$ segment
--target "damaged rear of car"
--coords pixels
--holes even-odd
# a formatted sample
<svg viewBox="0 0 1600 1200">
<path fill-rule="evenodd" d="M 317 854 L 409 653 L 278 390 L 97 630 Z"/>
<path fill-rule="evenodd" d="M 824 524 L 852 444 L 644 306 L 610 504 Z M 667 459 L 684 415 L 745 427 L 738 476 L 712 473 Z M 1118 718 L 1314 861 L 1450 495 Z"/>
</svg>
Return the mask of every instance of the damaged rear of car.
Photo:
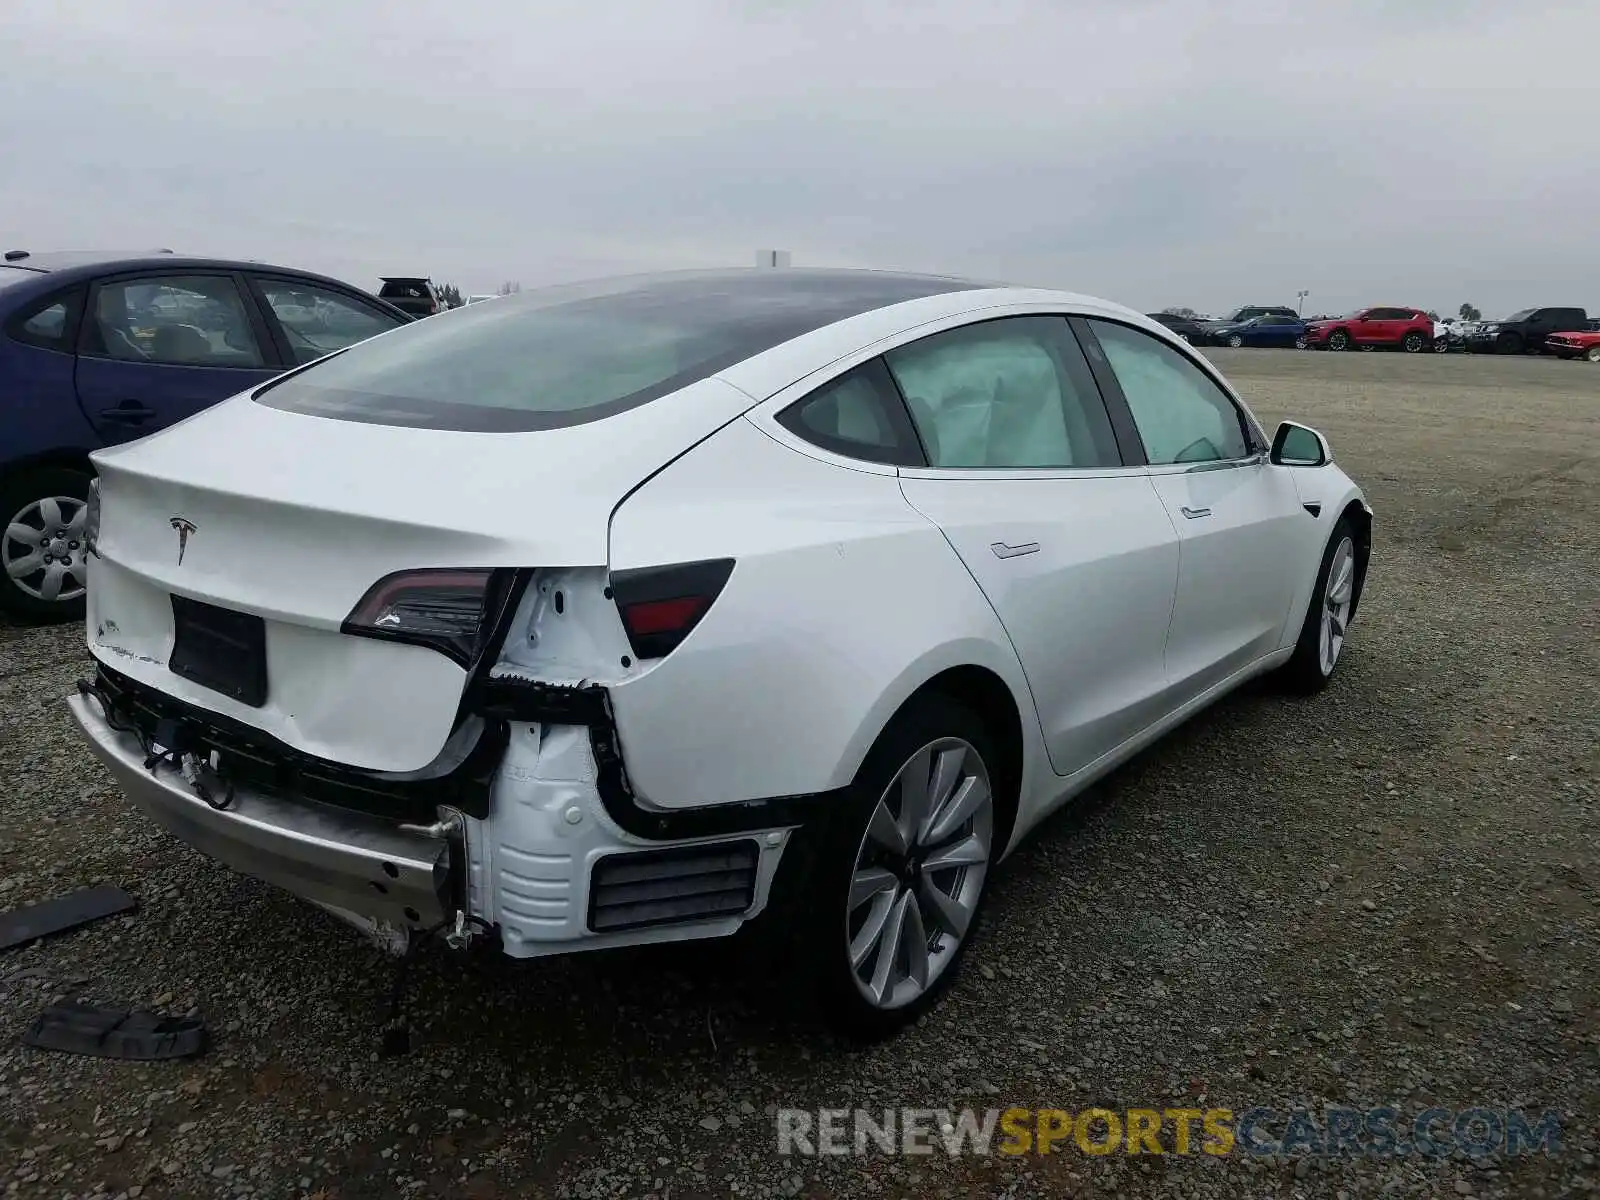
<svg viewBox="0 0 1600 1200">
<path fill-rule="evenodd" d="M 464 308 L 333 355 L 148 440 L 97 453 L 87 631 L 97 670 L 69 703 L 93 748 L 141 810 L 202 852 L 323 906 L 398 953 L 423 931 L 444 930 L 454 946 L 488 935 L 513 957 L 732 933 L 767 907 L 780 858 L 809 814 L 844 788 L 891 709 L 907 666 L 943 640 L 910 614 L 866 661 L 853 661 L 835 612 L 783 610 L 797 584 L 970 590 L 937 530 L 906 507 L 893 474 L 842 472 L 784 446 L 742 416 L 785 375 L 784 347 L 853 318 L 895 330 L 916 314 L 883 320 L 880 310 L 963 286 L 906 276 L 805 282 L 797 273 L 778 291 L 717 276 L 577 285 Z M 741 363 L 757 397 L 720 374 Z M 835 489 L 817 506 L 824 474 Z"/>
</svg>

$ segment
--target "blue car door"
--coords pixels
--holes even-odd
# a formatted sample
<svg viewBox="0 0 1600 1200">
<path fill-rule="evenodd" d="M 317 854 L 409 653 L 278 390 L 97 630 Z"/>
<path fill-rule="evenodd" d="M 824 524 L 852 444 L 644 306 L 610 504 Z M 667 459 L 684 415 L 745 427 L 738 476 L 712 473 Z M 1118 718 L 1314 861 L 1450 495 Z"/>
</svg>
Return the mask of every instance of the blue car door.
<svg viewBox="0 0 1600 1200">
<path fill-rule="evenodd" d="M 231 272 L 191 269 L 113 277 L 94 284 L 83 318 L 75 374 L 77 397 L 89 422 L 107 445 L 146 436 L 274 376 L 282 370 L 276 345 L 238 277 Z"/>
</svg>

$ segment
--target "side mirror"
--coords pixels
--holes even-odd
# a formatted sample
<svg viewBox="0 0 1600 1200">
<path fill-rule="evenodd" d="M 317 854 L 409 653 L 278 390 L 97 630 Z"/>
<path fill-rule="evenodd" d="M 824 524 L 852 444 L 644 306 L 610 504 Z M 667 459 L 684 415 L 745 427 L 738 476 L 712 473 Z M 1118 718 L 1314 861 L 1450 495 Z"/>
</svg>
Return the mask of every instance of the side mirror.
<svg viewBox="0 0 1600 1200">
<path fill-rule="evenodd" d="M 1327 442 L 1320 433 L 1308 427 L 1291 422 L 1283 422 L 1277 429 L 1270 452 L 1270 462 L 1276 465 L 1296 467 L 1321 467 L 1333 461 L 1333 454 Z"/>
</svg>

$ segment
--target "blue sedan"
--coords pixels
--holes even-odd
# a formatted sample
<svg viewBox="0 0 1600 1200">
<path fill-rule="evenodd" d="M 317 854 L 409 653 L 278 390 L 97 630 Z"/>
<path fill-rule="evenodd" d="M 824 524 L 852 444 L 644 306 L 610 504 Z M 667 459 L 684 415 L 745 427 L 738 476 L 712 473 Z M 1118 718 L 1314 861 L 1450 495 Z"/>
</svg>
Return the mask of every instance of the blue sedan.
<svg viewBox="0 0 1600 1200">
<path fill-rule="evenodd" d="M 162 252 L 135 257 L 29 253 L 13 249 L 0 264 L 0 512 L 0 610 L 30 620 L 80 619 L 84 609 L 85 541 L 91 450 L 148 435 L 287 370 L 412 320 L 391 305 L 335 280 L 299 271 L 253 263 L 188 258 Z"/>
<path fill-rule="evenodd" d="M 1212 338 L 1217 344 L 1233 347 L 1260 347 L 1305 348 L 1307 326 L 1297 318 L 1279 315 L 1263 315 L 1240 323 L 1222 326 L 1212 332 Z"/>
</svg>

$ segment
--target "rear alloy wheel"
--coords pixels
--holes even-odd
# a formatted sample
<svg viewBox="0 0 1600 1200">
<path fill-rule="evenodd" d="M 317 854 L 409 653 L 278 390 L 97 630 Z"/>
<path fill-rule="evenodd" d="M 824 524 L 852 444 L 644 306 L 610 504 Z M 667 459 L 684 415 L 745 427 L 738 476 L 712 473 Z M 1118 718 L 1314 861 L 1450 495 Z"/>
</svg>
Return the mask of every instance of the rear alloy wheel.
<svg viewBox="0 0 1600 1200">
<path fill-rule="evenodd" d="M 1514 333 L 1503 333 L 1496 338 L 1495 345 L 1496 352 L 1507 354 L 1519 354 L 1523 352 L 1524 346 L 1523 338 Z"/>
<path fill-rule="evenodd" d="M 1420 353 L 1425 347 L 1426 341 L 1421 331 L 1413 330 L 1406 333 L 1402 342 L 1403 349 L 1408 353 Z"/>
<path fill-rule="evenodd" d="M 1583 356 L 1585 360 L 1591 363 L 1600 363 L 1600 344 L 1589 348 Z"/>
<path fill-rule="evenodd" d="M 1231 336 L 1226 340 L 1229 347 L 1237 349 L 1243 347 L 1243 338 L 1236 334 Z"/>
<path fill-rule="evenodd" d="M 1297 350 L 1303 350 L 1307 349 L 1309 344 L 1306 336 L 1302 335 L 1295 338 L 1294 345 Z"/>
<path fill-rule="evenodd" d="M 929 696 L 902 712 L 878 740 L 850 789 L 852 800 L 827 833 L 821 859 L 801 882 L 803 954 L 799 958 L 820 988 L 830 1024 L 849 1037 L 875 1041 L 896 1032 L 927 1010 L 952 981 L 978 922 L 992 863 L 1002 849 L 1007 826 L 995 790 L 992 743 L 986 725 L 961 704 L 942 696 Z"/>
<path fill-rule="evenodd" d="M 1341 329 L 1330 334 L 1327 340 L 1327 345 L 1330 350 L 1337 351 L 1344 351 L 1350 348 L 1351 342 L 1348 332 Z"/>
<path fill-rule="evenodd" d="M 84 616 L 87 549 L 84 537 L 90 476 L 68 468 L 46 468 L 22 474 L 0 487 L 0 518 L 5 521 L 0 537 L 0 609 L 25 619 L 38 622 L 80 620 Z"/>
</svg>

